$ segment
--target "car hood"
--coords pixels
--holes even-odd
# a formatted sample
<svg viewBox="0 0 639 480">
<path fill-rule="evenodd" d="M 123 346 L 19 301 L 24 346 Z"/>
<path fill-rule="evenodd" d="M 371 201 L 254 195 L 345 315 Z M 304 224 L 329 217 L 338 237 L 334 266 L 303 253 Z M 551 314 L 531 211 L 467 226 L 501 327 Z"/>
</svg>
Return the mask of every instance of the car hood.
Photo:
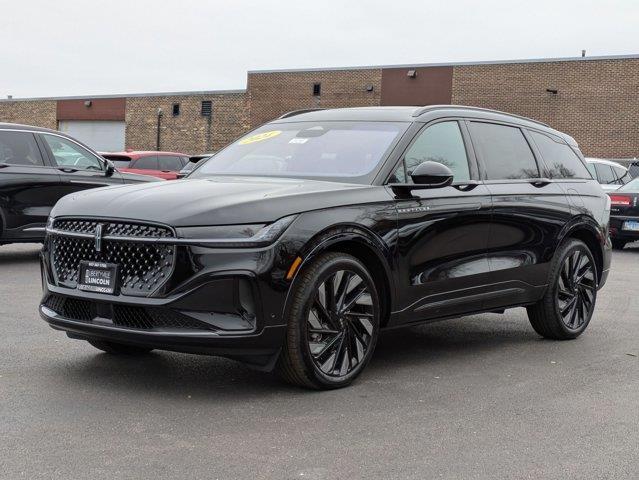
<svg viewBox="0 0 639 480">
<path fill-rule="evenodd" d="M 79 192 L 63 197 L 52 210 L 52 216 L 72 216 L 114 218 L 122 218 L 162 223 L 177 227 L 271 222 L 285 216 L 307 211 L 360 203 L 370 203 L 390 200 L 390 194 L 382 187 L 310 180 L 254 177 L 213 177 L 204 179 L 190 179 L 134 185 L 117 186 Z"/>
</svg>

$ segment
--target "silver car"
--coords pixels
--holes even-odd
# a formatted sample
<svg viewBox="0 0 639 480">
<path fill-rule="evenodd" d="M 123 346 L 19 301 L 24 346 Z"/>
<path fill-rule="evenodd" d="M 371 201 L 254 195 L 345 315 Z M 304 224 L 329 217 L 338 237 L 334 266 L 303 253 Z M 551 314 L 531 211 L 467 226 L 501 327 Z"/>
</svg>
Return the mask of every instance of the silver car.
<svg viewBox="0 0 639 480">
<path fill-rule="evenodd" d="M 632 177 L 627 168 L 618 163 L 608 160 L 593 158 L 586 158 L 587 166 L 594 178 L 598 180 L 602 187 L 606 191 L 614 191 L 632 180 Z"/>
</svg>

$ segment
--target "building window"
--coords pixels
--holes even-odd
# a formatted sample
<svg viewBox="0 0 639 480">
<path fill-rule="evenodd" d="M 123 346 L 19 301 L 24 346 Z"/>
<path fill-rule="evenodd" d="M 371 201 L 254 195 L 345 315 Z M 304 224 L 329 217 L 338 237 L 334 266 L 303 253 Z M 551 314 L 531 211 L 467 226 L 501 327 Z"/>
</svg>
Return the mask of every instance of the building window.
<svg viewBox="0 0 639 480">
<path fill-rule="evenodd" d="M 321 83 L 314 83 L 313 86 L 313 96 L 320 96 L 321 94 Z"/>
<path fill-rule="evenodd" d="M 204 100 L 206 101 L 202 101 L 201 108 L 201 112 L 202 116 L 209 117 L 212 115 L 212 101 L 208 100 Z"/>
<path fill-rule="evenodd" d="M 172 107 L 172 115 L 174 116 L 178 116 L 180 113 L 180 104 L 178 103 L 174 103 Z"/>
</svg>

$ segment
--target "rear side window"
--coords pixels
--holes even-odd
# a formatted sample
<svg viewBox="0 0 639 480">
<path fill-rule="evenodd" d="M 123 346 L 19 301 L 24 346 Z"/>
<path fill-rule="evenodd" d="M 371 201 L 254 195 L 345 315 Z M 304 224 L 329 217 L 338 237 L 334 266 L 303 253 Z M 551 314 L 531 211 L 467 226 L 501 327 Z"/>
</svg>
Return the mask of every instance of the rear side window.
<svg viewBox="0 0 639 480">
<path fill-rule="evenodd" d="M 531 131 L 530 133 L 542 156 L 545 164 L 546 171 L 545 175 L 549 178 L 564 179 L 589 179 L 590 177 L 588 170 L 583 164 L 575 152 L 563 141 L 540 133 Z"/>
<path fill-rule="evenodd" d="M 158 157 L 159 165 L 159 169 L 163 171 L 178 171 L 182 169 L 183 164 L 180 158 L 181 157 L 164 155 L 159 155 Z"/>
<path fill-rule="evenodd" d="M 486 167 L 488 180 L 505 180 L 539 178 L 539 171 L 532 151 L 525 137 L 519 128 L 489 123 L 471 122 L 471 132 L 475 146 Z"/>
<path fill-rule="evenodd" d="M 137 169 L 152 170 L 159 170 L 158 165 L 158 160 L 157 156 L 154 155 L 150 156 L 142 157 L 132 162 L 131 168 Z"/>
<path fill-rule="evenodd" d="M 612 167 L 618 180 L 618 184 L 624 185 L 628 183 L 632 178 L 629 173 L 625 168 L 621 167 Z"/>
<path fill-rule="evenodd" d="M 0 131 L 0 163 L 11 165 L 36 166 L 44 166 L 43 160 L 33 134 L 28 132 Z"/>
<path fill-rule="evenodd" d="M 594 179 L 597 179 L 597 175 L 595 167 L 593 163 L 588 162 L 587 164 L 587 168 L 591 174 Z"/>
<path fill-rule="evenodd" d="M 616 184 L 616 177 L 612 169 L 609 165 L 598 163 L 596 163 L 595 166 L 597 173 L 598 179 L 601 184 Z"/>
</svg>

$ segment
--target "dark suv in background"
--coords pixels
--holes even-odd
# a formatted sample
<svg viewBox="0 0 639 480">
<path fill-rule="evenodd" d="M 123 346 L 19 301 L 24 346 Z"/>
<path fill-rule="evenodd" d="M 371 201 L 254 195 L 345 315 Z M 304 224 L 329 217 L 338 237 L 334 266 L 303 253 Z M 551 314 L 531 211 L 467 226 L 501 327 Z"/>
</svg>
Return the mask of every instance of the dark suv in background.
<svg viewBox="0 0 639 480">
<path fill-rule="evenodd" d="M 0 243 L 43 241 L 47 218 L 55 203 L 65 195 L 87 189 L 127 183 L 142 183 L 157 180 L 151 177 L 120 173 L 111 164 L 85 145 L 60 132 L 36 127 L 13 124 L 0 123 Z"/>
<path fill-rule="evenodd" d="M 533 329 L 546 338 L 574 339 L 587 328 L 595 307 L 597 291 L 606 281 L 610 260 L 608 229 L 610 200 L 590 174 L 574 140 L 546 125 L 504 113 L 464 107 L 434 106 L 430 107 L 362 108 L 291 113 L 246 135 L 197 167 L 185 180 L 80 193 L 61 200 L 51 214 L 42 262 L 45 291 L 39 313 L 51 326 L 107 352 L 133 354 L 158 349 L 223 355 L 266 370 L 276 369 L 289 382 L 312 388 L 335 388 L 349 384 L 370 361 L 380 330 L 481 312 L 526 306 Z"/>
</svg>

